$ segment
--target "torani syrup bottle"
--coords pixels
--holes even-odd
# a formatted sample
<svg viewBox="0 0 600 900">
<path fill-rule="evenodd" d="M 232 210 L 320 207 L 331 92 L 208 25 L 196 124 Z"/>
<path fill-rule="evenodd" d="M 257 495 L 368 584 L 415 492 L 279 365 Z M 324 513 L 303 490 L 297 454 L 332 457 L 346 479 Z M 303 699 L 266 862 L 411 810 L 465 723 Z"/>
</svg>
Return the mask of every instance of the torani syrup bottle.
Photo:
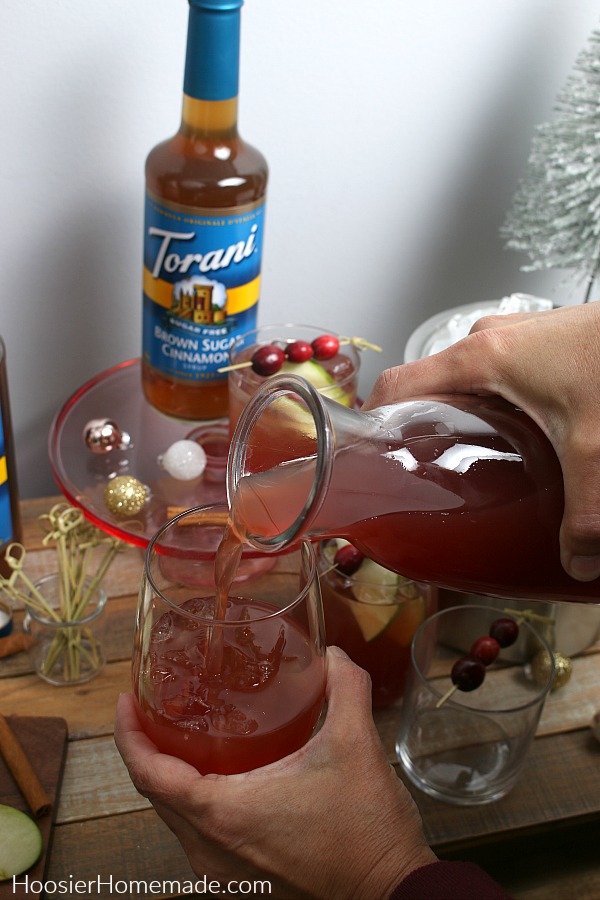
<svg viewBox="0 0 600 900">
<path fill-rule="evenodd" d="M 237 125 L 241 0 L 189 0 L 190 4 L 181 127 L 175 136 L 152 149 L 146 163 L 146 194 L 144 239 L 142 380 L 145 397 L 155 408 L 177 418 L 202 420 L 227 416 L 227 375 L 216 370 L 228 363 L 228 350 L 236 335 L 255 328 L 258 306 L 268 170 L 263 155 L 240 138 Z"/>
<path fill-rule="evenodd" d="M 13 435 L 10 411 L 5 346 L 0 337 L 0 574 L 5 577 L 10 577 L 11 571 L 5 561 L 5 552 L 10 542 L 21 540 L 21 522 Z"/>
</svg>

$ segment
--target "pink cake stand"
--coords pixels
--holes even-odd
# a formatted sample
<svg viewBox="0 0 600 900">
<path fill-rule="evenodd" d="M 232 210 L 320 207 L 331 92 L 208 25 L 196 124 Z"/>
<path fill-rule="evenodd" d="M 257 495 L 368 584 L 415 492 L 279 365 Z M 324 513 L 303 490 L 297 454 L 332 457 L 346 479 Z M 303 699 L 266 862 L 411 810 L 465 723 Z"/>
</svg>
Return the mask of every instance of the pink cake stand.
<svg viewBox="0 0 600 900">
<path fill-rule="evenodd" d="M 49 433 L 49 454 L 52 471 L 61 491 L 72 505 L 81 508 L 88 519 L 103 530 L 129 543 L 145 548 L 152 536 L 168 518 L 167 507 L 189 507 L 226 501 L 226 464 L 229 442 L 227 421 L 200 423 L 172 419 L 159 412 L 145 400 L 141 386 L 141 361 L 134 359 L 115 366 L 88 381 L 71 396 L 56 415 Z M 204 474 L 192 481 L 179 481 L 168 475 L 157 461 L 174 442 L 185 438 L 197 440 L 207 452 L 208 462 Z M 130 518 L 122 518 L 109 511 L 104 500 L 104 489 L 114 475 L 131 475 L 148 488 L 149 498 L 140 513 Z M 102 455 L 95 455 L 86 444 L 84 437 L 86 426 L 92 419 L 110 418 L 131 438 L 130 446 L 124 449 L 114 449 Z"/>
</svg>

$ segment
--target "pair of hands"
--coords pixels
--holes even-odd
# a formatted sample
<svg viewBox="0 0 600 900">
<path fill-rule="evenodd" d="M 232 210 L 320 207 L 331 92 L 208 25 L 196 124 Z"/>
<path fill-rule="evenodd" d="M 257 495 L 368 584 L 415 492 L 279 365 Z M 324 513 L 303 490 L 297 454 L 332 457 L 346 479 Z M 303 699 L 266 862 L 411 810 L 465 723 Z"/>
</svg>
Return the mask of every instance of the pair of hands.
<svg viewBox="0 0 600 900">
<path fill-rule="evenodd" d="M 395 886 L 414 869 L 437 860 L 424 838 L 420 816 L 413 801 L 386 758 L 371 713 L 371 689 L 369 676 L 336 647 L 327 649 L 327 714 L 323 727 L 303 748 L 274 764 L 236 776 L 200 775 L 190 764 L 160 753 L 140 728 L 137 704 L 130 693 L 120 696 L 114 737 L 137 790 L 150 799 L 158 813 L 179 839 L 197 876 L 221 881 L 265 879 L 271 881 L 271 896 L 293 900 L 370 900 L 388 897 Z"/>
<path fill-rule="evenodd" d="M 279 762 L 239 776 L 201 776 L 188 763 L 159 753 L 140 728 L 136 703 L 130 694 L 120 698 L 114 738 L 137 789 L 150 799 L 161 817 L 178 837 L 196 874 L 220 880 L 270 879 L 273 897 L 366 900 L 385 896 L 414 869 L 436 860 L 426 843 L 417 809 L 385 757 L 371 715 L 369 677 L 336 648 L 328 649 L 328 712 L 323 728 L 305 747 Z M 477 322 L 469 336 L 436 356 L 382 372 L 363 408 L 371 408 L 427 394 L 462 393 L 498 394 L 525 410 L 550 439 L 561 462 L 565 487 L 565 511 L 560 534 L 563 567 L 574 577 L 586 581 L 600 576 L 600 404 L 600 302 L 539 313 L 486 318 Z"/>
</svg>

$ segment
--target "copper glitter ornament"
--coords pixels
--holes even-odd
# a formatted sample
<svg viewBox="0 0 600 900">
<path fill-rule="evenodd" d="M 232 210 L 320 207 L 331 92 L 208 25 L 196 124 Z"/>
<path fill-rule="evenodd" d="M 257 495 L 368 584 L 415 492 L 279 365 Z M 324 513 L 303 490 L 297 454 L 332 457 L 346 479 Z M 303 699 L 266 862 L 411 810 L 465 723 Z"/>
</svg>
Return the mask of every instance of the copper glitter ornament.
<svg viewBox="0 0 600 900">
<path fill-rule="evenodd" d="M 135 478 L 128 475 L 122 475 L 110 480 L 104 490 L 104 501 L 109 511 L 115 515 L 123 517 L 137 515 L 143 508 L 148 498 L 148 488 Z"/>
<path fill-rule="evenodd" d="M 98 418 L 89 421 L 85 426 L 83 433 L 84 442 L 90 451 L 97 455 L 104 455 L 117 449 L 121 450 L 126 449 L 131 445 L 131 440 L 130 435 L 122 431 L 114 420 L 107 418 L 102 419 Z"/>
</svg>

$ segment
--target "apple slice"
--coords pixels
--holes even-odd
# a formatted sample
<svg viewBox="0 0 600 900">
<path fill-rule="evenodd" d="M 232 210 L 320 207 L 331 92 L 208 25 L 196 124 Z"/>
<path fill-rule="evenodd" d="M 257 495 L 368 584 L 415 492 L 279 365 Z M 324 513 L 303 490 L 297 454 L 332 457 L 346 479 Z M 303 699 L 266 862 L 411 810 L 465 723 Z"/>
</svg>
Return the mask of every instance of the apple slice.
<svg viewBox="0 0 600 900">
<path fill-rule="evenodd" d="M 284 362 L 280 372 L 294 374 L 302 377 L 317 389 L 331 399 L 345 406 L 349 406 L 350 402 L 349 394 L 340 387 L 338 385 L 333 376 L 322 366 L 314 360 L 308 360 L 301 363 Z"/>
<path fill-rule="evenodd" d="M 0 881 L 19 875 L 31 867 L 40 857 L 43 845 L 42 835 L 38 826 L 29 816 L 17 809 L 6 805 L 0 805 Z"/>
<path fill-rule="evenodd" d="M 418 618 L 418 625 L 423 617 L 422 600 L 416 587 L 413 582 L 384 567 L 367 557 L 363 561 L 359 568 L 347 582 L 355 599 L 348 599 L 348 604 L 366 642 L 370 642 L 385 632 L 394 623 L 398 623 L 391 630 L 396 640 L 403 645 L 407 634 L 410 634 L 409 643 L 415 628 L 412 623 Z M 337 550 L 349 543 L 346 539 L 337 538 L 324 546 L 323 555 L 332 565 Z"/>
<path fill-rule="evenodd" d="M 281 373 L 298 375 L 310 383 L 314 388 L 325 396 L 347 407 L 350 405 L 350 395 L 339 386 L 335 380 L 323 366 L 313 360 L 308 360 L 301 363 L 294 363 L 286 361 L 281 368 Z M 285 424 L 291 424 L 295 431 L 316 439 L 316 431 L 312 415 L 307 411 L 303 404 L 292 396 L 280 396 L 273 402 L 273 409 Z"/>
<path fill-rule="evenodd" d="M 386 605 L 378 604 L 373 605 L 350 601 L 350 607 L 360 629 L 365 642 L 370 642 L 381 636 L 392 625 L 399 613 L 400 607 L 395 604 Z"/>
<path fill-rule="evenodd" d="M 353 577 L 351 590 L 357 602 L 351 603 L 351 608 L 366 642 L 374 640 L 384 632 L 396 618 L 400 610 L 400 606 L 395 602 L 398 592 L 399 576 L 370 559 L 366 558 Z"/>
<path fill-rule="evenodd" d="M 426 604 L 424 596 L 418 594 L 401 602 L 399 607 L 400 611 L 398 616 L 394 619 L 387 633 L 387 637 L 404 648 L 408 648 L 417 629 L 426 617 Z M 413 584 L 411 589 L 416 590 Z"/>
<path fill-rule="evenodd" d="M 366 641 L 374 640 L 399 619 L 403 619 L 406 612 L 406 602 L 420 599 L 417 588 L 413 582 L 382 566 L 367 557 L 353 577 L 352 592 L 358 602 L 352 605 L 353 612 L 358 621 Z"/>
<path fill-rule="evenodd" d="M 366 557 L 362 564 L 353 577 L 352 591 L 357 600 L 363 603 L 374 604 L 389 604 L 394 602 L 397 596 L 400 578 L 397 574 Z"/>
</svg>

